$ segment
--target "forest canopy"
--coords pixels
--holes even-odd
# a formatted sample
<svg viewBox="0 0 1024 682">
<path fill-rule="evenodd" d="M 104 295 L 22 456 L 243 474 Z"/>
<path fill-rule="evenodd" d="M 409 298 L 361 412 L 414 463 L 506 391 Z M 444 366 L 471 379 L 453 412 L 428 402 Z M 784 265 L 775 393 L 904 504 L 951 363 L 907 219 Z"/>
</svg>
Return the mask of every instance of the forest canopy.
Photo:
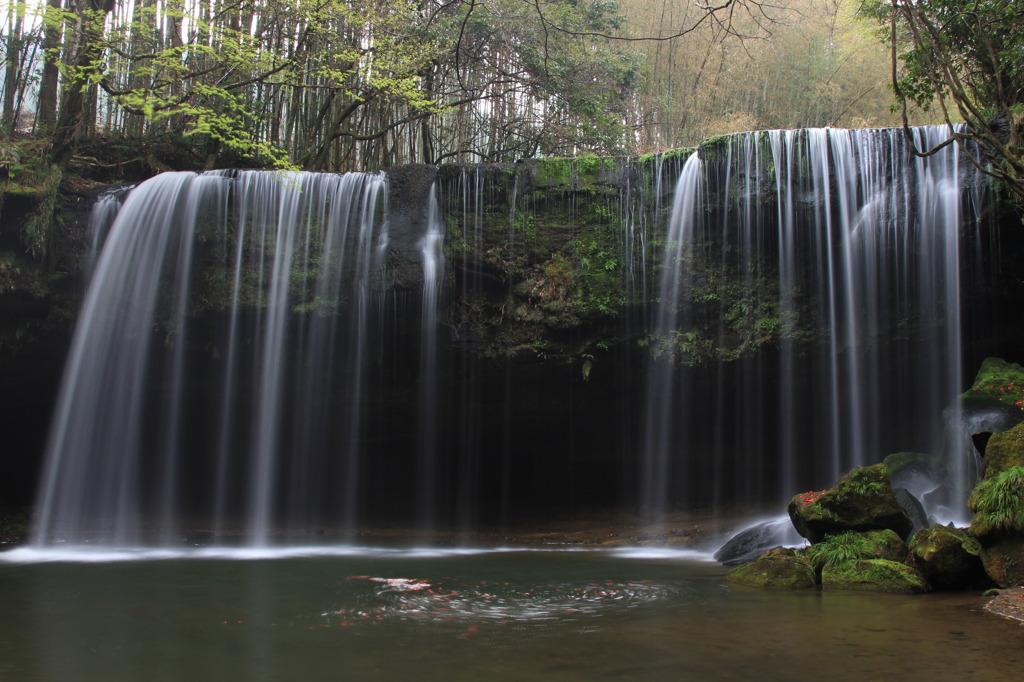
<svg viewBox="0 0 1024 682">
<path fill-rule="evenodd" d="M 153 169 L 246 166 L 343 170 L 450 161 L 505 162 L 538 155 L 643 153 L 690 145 L 715 134 L 758 128 L 894 125 L 901 119 L 891 108 L 889 54 L 875 20 L 862 15 L 858 0 L 725 0 L 716 6 L 683 0 L 241 0 L 30 0 L 6 5 L 1 39 L 4 49 L 0 140 L 36 139 L 54 165 L 112 165 L 144 157 Z"/>
</svg>

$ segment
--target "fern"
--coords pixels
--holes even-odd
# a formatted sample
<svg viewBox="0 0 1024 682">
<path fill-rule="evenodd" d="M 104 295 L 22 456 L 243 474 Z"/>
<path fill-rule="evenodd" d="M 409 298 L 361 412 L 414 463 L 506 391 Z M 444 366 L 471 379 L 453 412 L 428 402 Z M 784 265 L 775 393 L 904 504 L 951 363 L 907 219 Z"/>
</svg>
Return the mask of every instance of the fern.
<svg viewBox="0 0 1024 682">
<path fill-rule="evenodd" d="M 999 530 L 1010 531 L 1024 531 L 1024 467 L 1012 467 L 978 484 L 972 493 L 968 505 L 975 516 L 972 522 L 972 531 L 983 533 Z"/>
</svg>

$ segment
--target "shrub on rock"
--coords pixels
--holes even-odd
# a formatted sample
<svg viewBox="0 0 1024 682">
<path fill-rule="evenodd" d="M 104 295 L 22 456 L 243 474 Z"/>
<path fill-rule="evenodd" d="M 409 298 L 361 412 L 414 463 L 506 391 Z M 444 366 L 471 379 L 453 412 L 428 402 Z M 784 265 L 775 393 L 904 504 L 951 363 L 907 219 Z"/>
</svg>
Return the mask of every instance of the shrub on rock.
<svg viewBox="0 0 1024 682">
<path fill-rule="evenodd" d="M 827 566 L 832 566 L 846 562 L 873 559 L 883 559 L 899 562 L 905 561 L 909 555 L 908 547 L 896 533 L 888 528 L 883 530 L 860 532 L 849 531 L 829 536 L 822 541 L 803 551 L 818 571 L 822 571 Z"/>
</svg>

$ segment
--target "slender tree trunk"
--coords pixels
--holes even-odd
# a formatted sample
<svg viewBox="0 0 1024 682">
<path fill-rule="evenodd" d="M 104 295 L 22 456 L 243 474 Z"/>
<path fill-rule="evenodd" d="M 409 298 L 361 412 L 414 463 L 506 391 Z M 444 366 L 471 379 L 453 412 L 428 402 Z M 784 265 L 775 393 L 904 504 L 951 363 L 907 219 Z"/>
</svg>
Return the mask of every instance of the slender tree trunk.
<svg viewBox="0 0 1024 682">
<path fill-rule="evenodd" d="M 16 124 L 16 108 L 15 104 L 17 100 L 22 53 L 22 33 L 24 14 L 24 4 L 14 3 L 9 8 L 9 31 L 6 42 L 6 48 L 7 52 L 2 114 L 0 114 L 0 130 L 12 132 Z"/>
<path fill-rule="evenodd" d="M 59 72 L 58 64 L 59 60 L 59 48 L 61 44 L 62 26 L 56 23 L 55 19 L 51 16 L 52 23 L 47 23 L 43 38 L 44 61 L 38 93 L 36 123 L 36 134 L 43 136 L 49 135 L 53 131 L 57 116 Z M 61 8 L 63 0 L 47 0 L 47 12 L 55 15 Z"/>
<path fill-rule="evenodd" d="M 85 117 L 86 100 L 90 84 L 90 74 L 93 64 L 102 56 L 103 50 L 104 20 L 113 8 L 116 0 L 81 0 L 85 9 L 82 18 L 78 47 L 72 66 L 72 74 L 68 81 L 63 100 L 63 104 L 56 125 L 51 148 L 50 159 L 53 164 L 61 168 L 65 168 L 77 149 L 80 128 Z"/>
</svg>

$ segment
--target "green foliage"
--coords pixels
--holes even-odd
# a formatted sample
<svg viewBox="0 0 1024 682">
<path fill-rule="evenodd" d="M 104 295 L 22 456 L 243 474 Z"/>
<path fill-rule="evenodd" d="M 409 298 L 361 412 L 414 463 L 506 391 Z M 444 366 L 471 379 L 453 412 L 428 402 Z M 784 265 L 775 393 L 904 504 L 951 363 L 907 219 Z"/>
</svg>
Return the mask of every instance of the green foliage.
<svg viewBox="0 0 1024 682">
<path fill-rule="evenodd" d="M 817 570 L 846 561 L 862 560 L 876 557 L 877 553 L 863 541 L 862 533 L 849 531 L 828 536 L 825 540 L 812 546 L 806 550 L 806 555 Z"/>
<path fill-rule="evenodd" d="M 1024 532 L 1024 467 L 1019 466 L 1010 468 L 980 482 L 973 490 L 969 499 L 968 505 L 973 514 L 971 530 L 975 535 L 982 536 L 998 531 L 1015 532 Z"/>
<path fill-rule="evenodd" d="M 863 532 L 846 531 L 826 536 L 823 540 L 806 549 L 804 553 L 819 572 L 826 567 L 835 565 L 848 561 L 857 561 L 871 559 L 883 559 L 899 561 L 907 557 L 908 548 L 894 531 L 887 529 Z"/>
<path fill-rule="evenodd" d="M 655 335 L 648 339 L 655 357 L 670 359 L 677 364 L 697 365 L 709 362 L 732 361 L 745 357 L 764 347 L 776 344 L 783 338 L 798 339 L 806 335 L 795 322 L 794 311 L 783 311 L 780 302 L 778 282 L 774 275 L 742 272 L 735 266 L 708 265 L 713 260 L 703 256 L 693 256 L 680 266 L 686 273 L 685 304 L 690 326 L 686 329 L 669 330 L 668 334 Z"/>
<path fill-rule="evenodd" d="M 974 155 L 986 172 L 994 176 L 1019 204 L 1024 204 L 1024 101 L 1024 14 L 1016 0 L 923 0 L 916 2 L 891 2 L 887 0 L 864 0 L 862 11 L 880 22 L 883 32 L 893 49 L 894 77 L 893 87 L 905 116 L 909 105 L 925 110 L 936 107 L 946 123 L 962 121 L 972 124 L 960 137 L 975 142 L 979 148 Z"/>
</svg>

